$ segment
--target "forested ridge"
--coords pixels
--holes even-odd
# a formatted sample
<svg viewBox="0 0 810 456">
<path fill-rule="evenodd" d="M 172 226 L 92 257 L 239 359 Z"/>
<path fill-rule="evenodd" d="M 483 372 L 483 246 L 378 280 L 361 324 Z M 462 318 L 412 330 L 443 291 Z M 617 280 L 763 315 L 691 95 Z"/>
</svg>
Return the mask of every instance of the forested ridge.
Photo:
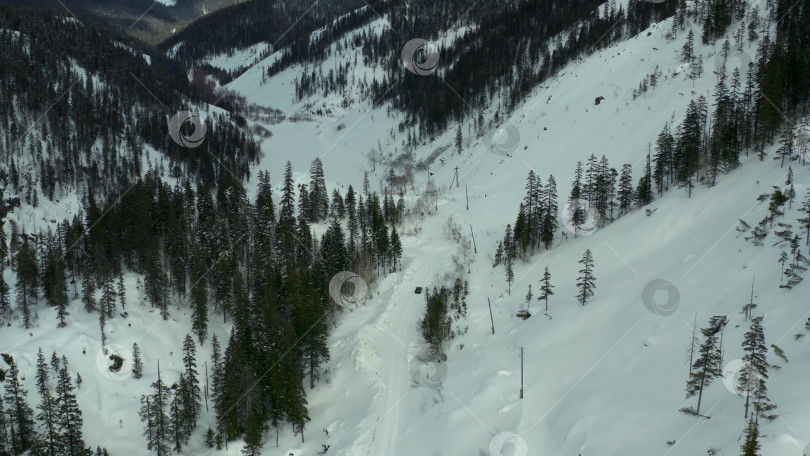
<svg viewBox="0 0 810 456">
<path fill-rule="evenodd" d="M 233 22 L 212 34 L 203 21 L 187 32 L 176 62 L 133 41 L 47 12 L 0 8 L 0 126 L 0 177 L 6 198 L 18 197 L 29 206 L 79 193 L 84 206 L 77 216 L 35 229 L 12 222 L 0 234 L 0 323 L 26 328 L 50 326 L 55 331 L 70 325 L 69 315 L 82 312 L 98 318 L 98 339 L 105 345 L 107 323 L 127 310 L 122 277 L 130 273 L 142 278 L 147 302 L 165 320 L 182 311 L 189 312 L 193 327 L 183 344 L 185 370 L 175 385 L 150 377 L 151 393 L 142 396 L 140 412 L 148 448 L 160 456 L 185 449 L 200 417 L 201 391 L 196 348 L 210 344 L 216 426 L 205 435 L 210 448 L 244 437 L 246 456 L 260 455 L 265 432 L 289 424 L 303 442 L 310 418 L 306 391 L 325 379 L 329 328 L 340 311 L 329 291 L 330 279 L 343 270 L 356 271 L 366 281 L 397 270 L 403 251 L 397 230 L 409 210 L 393 169 L 382 196 L 370 190 L 367 178 L 360 189 L 328 192 L 322 161 L 312 161 L 308 183 L 296 185 L 289 162 L 277 189 L 266 172 L 250 173 L 261 153 L 233 99 L 216 100 L 223 111 L 204 104 L 214 99 L 211 89 L 188 81 L 186 67 L 205 54 L 278 38 L 279 12 L 255 9 L 259 2 L 249 2 L 212 18 L 233 17 Z M 405 113 L 399 129 L 412 139 L 428 137 L 471 119 L 481 136 L 485 123 L 501 121 L 531 95 L 533 89 L 573 60 L 643 31 L 652 23 L 674 15 L 670 39 L 686 40 L 680 58 L 695 79 L 705 70 L 691 48 L 696 40 L 713 43 L 737 26 L 733 41 L 725 40 L 713 96 L 693 99 L 679 123 L 668 123 L 651 143 L 646 162 L 635 180 L 629 163 L 616 168 L 594 154 L 575 168 L 568 203 L 573 205 L 574 234 L 586 221 L 585 204 L 602 226 L 676 188 L 691 194 L 697 184 L 709 186 L 739 166 L 744 153 L 781 161 L 785 169 L 807 165 L 795 145 L 795 119 L 808 113 L 810 52 L 803 42 L 810 33 L 810 1 L 771 0 L 764 11 L 749 8 L 745 1 L 705 0 L 690 3 L 630 1 L 626 10 L 613 2 L 532 0 L 487 4 L 465 15 L 469 2 L 387 2 L 359 10 L 327 27 L 317 40 L 299 39 L 315 27 L 325 25 L 345 4 L 302 22 L 289 38 L 289 48 L 266 75 L 270 77 L 291 65 L 324 60 L 329 44 L 385 13 L 390 24 L 380 36 L 359 35 L 351 45 L 362 43 L 366 64 L 386 69 L 387 79 L 356 82 L 366 97 Z M 81 416 L 73 390 L 82 382 L 69 376 L 68 361 L 54 353 L 49 367 L 40 351 L 37 368 L 38 406 L 27 405 L 14 359 L 5 357 L 5 394 L 0 403 L 0 454 L 91 455 L 81 435 Z M 497 247 L 493 266 L 504 265 L 510 294 L 514 276 L 512 261 L 552 248 L 560 238 L 559 204 L 555 177 L 543 180 L 532 170 L 515 219 Z M 466 314 L 467 283 L 458 279 L 453 286 L 425 290 L 426 313 L 420 328 L 435 360 L 445 360 L 442 342 L 454 337 L 452 323 Z M 399 53 L 409 37 L 437 38 L 439 32 L 462 25 L 476 25 L 440 52 L 444 65 L 434 76 L 422 77 L 404 70 Z M 167 120 L 183 108 L 206 112 L 206 140 L 197 148 L 185 148 L 172 141 Z M 305 73 L 295 82 L 298 99 L 345 91 L 353 82 L 348 64 L 335 74 Z M 594 257 L 586 249 L 576 298 L 583 306 L 595 294 Z M 787 187 L 772 192 L 769 215 L 759 226 L 768 228 L 794 199 Z M 724 62 L 750 44 L 756 44 L 756 55 L 748 67 L 728 69 Z M 797 234 L 788 276 L 797 284 L 805 261 Z M 219 340 L 208 328 L 213 317 L 233 324 L 227 340 Z M 43 304 L 56 310 L 57 321 L 42 321 L 35 309 Z M 259 182 L 256 197 L 249 200 L 245 182 L 252 177 Z M 12 288 L 3 278 L 3 269 L 12 267 L 17 278 Z M 540 300 L 553 294 L 548 268 Z M 778 156 L 767 157 L 765 147 L 779 141 Z M 479 115 L 495 102 L 493 120 Z M 218 46 L 210 43 L 235 30 L 239 31 Z M 315 223 L 326 229 L 322 236 L 313 235 Z M 655 90 L 655 74 L 650 81 L 642 90 Z M 254 11 L 247 26 L 237 20 Z M 800 227 L 810 233 L 807 219 L 799 219 Z"/>
</svg>

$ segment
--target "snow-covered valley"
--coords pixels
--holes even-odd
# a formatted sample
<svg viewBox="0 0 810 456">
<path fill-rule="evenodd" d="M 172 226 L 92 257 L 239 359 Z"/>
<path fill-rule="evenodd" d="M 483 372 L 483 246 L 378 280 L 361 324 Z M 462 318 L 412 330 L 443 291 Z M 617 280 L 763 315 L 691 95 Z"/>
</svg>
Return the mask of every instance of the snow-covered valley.
<svg viewBox="0 0 810 456">
<path fill-rule="evenodd" d="M 404 252 L 400 269 L 375 279 L 362 306 L 341 309 L 327 341 L 331 355 L 321 382 L 306 391 L 310 417 L 304 439 L 284 423 L 276 447 L 274 430 L 267 430 L 262 455 L 277 456 L 468 456 L 739 455 L 745 425 L 745 398 L 734 389 L 743 354 L 741 343 L 752 322 L 741 311 L 753 296 L 753 316 L 761 317 L 767 345 L 781 347 L 789 363 L 769 351 L 767 361 L 780 367 L 771 370 L 767 388 L 778 418 L 760 423 L 762 456 L 802 456 L 810 445 L 810 342 L 805 324 L 810 316 L 807 282 L 785 290 L 780 253 L 788 247 L 772 232 L 756 247 L 739 228 L 741 220 L 753 227 L 769 213 L 769 203 L 759 196 L 787 187 L 789 165 L 797 197 L 777 220 L 802 236 L 800 207 L 810 191 L 810 170 L 799 153 L 783 166 L 772 144 L 762 162 L 754 151 L 742 158 L 742 167 L 719 176 L 713 188 L 699 182 L 691 192 L 673 187 L 647 205 L 580 237 L 562 227 L 552 247 L 515 262 L 514 281 L 508 285 L 503 264 L 493 268 L 497 243 L 515 219 L 529 171 L 556 179 L 563 207 L 577 163 L 604 155 L 614 169 L 631 164 L 634 182 L 641 176 L 662 125 L 680 123 L 690 101 L 701 95 L 712 101 L 721 44 L 694 46 L 707 71 L 694 81 L 679 57 L 687 32 L 668 39 L 672 18 L 634 37 L 576 61 L 542 84 L 510 117 L 479 138 L 469 122 L 461 125 L 463 151 L 455 153 L 456 127 L 411 149 L 413 161 L 429 163 L 403 191 L 409 214 L 398 228 Z M 130 364 L 112 376 L 99 341 L 97 317 L 84 313 L 76 291 L 68 327 L 55 330 L 56 308 L 37 306 L 39 325 L 27 330 L 14 323 L 0 330 L 0 351 L 14 356 L 28 390 L 35 391 L 36 349 L 66 355 L 83 380 L 77 393 L 84 415 L 84 437 L 119 455 L 148 455 L 138 411 L 159 366 L 171 385 L 182 372 L 182 341 L 192 330 L 187 307 L 173 304 L 168 322 L 146 302 L 143 282 L 134 274 L 125 275 L 128 315 L 107 321 L 107 344 L 128 359 L 133 342 L 140 346 L 145 366 L 143 379 L 132 378 Z M 367 171 L 373 190 L 382 191 L 390 164 L 405 151 L 400 114 L 358 99 L 344 107 L 336 96 L 296 101 L 291 86 L 306 69 L 296 65 L 266 80 L 261 61 L 226 87 L 258 105 L 282 110 L 287 117 L 279 123 L 261 125 L 273 133 L 261 142 L 263 155 L 246 186 L 251 202 L 258 192 L 257 171 L 268 171 L 278 194 L 286 162 L 291 162 L 296 183 L 306 183 L 312 159 L 321 158 L 329 189 L 359 188 Z M 415 287 L 451 286 L 456 276 L 468 282 L 467 314 L 453 323 L 460 333 L 446 343 L 446 363 L 424 362 L 426 346 L 419 329 L 426 301 Z M 678 411 L 698 401 L 684 398 L 695 322 L 699 332 L 714 315 L 728 317 L 722 332 L 723 376 L 703 391 L 700 417 Z M 240 455 L 242 441 L 231 442 L 221 452 L 203 445 L 205 430 L 216 425 L 214 408 L 205 403 L 199 425 L 183 455 Z M 62 219 L 76 209 L 49 205 L 10 213 L 8 218 L 32 231 L 42 220 Z M 578 262 L 587 249 L 594 253 L 595 295 L 584 306 L 577 301 Z M 547 305 L 536 298 L 546 267 L 556 288 Z M 232 323 L 214 315 L 209 332 L 226 342 Z M 727 65 L 744 64 L 757 47 L 747 44 Z M 649 74 L 658 74 L 656 85 L 637 97 L 633 93 Z M 211 359 L 210 342 L 197 349 L 199 370 Z M 353 55 L 348 49 L 320 64 L 326 69 Z M 356 70 L 372 79 L 378 69 L 360 66 Z M 382 19 L 366 26 L 371 31 L 385 27 Z M 524 299 L 531 284 L 535 296 L 527 306 Z M 532 316 L 524 321 L 515 314 L 526 309 Z M 13 284 L 15 275 L 9 267 L 5 281 Z M 319 234 L 327 230 L 326 222 L 316 225 Z M 445 147 L 434 162 L 429 157 Z"/>
</svg>

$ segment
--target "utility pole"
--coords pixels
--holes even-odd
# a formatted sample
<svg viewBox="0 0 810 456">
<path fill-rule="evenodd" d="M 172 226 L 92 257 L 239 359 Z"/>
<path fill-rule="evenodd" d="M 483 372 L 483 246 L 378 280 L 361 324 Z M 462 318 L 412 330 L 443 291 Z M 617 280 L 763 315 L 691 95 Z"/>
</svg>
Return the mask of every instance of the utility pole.
<svg viewBox="0 0 810 456">
<path fill-rule="evenodd" d="M 474 234 L 472 226 L 470 224 L 470 228 L 473 242 L 474 246 L 474 253 L 478 254 L 477 253 L 477 249 L 474 237 Z"/>
<path fill-rule="evenodd" d="M 524 367 L 523 369 L 524 361 L 524 351 L 522 345 L 520 348 L 521 371 L 521 381 L 520 394 L 520 398 L 523 399 L 524 383 Z"/>
<path fill-rule="evenodd" d="M 495 334 L 494 321 L 491 306 L 491 302 L 489 298 L 488 297 L 489 310 L 491 319 L 492 331 L 493 336 Z"/>
<path fill-rule="evenodd" d="M 468 191 L 468 187 L 465 183 L 465 187 L 466 205 L 466 209 L 469 210 L 469 200 Z"/>
</svg>

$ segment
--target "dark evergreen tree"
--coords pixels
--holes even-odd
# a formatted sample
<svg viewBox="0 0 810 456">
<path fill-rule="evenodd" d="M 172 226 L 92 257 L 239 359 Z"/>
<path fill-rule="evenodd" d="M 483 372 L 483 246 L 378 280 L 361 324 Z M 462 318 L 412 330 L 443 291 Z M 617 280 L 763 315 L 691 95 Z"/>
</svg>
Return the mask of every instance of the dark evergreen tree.
<svg viewBox="0 0 810 456">
<path fill-rule="evenodd" d="M 590 249 L 587 249 L 584 254 L 581 260 L 577 261 L 584 266 L 579 272 L 579 276 L 577 280 L 577 286 L 578 290 L 577 299 L 583 306 L 589 298 L 594 295 L 594 289 L 596 288 L 594 274 L 593 276 L 594 264 L 593 257 Z"/>
<path fill-rule="evenodd" d="M 620 215 L 627 213 L 631 210 L 634 198 L 632 179 L 632 166 L 629 164 L 624 164 L 622 170 L 619 182 L 618 194 L 619 204 L 619 211 Z"/>
<path fill-rule="evenodd" d="M 758 423 L 755 418 L 752 416 L 748 421 L 745 431 L 745 439 L 741 449 L 742 451 L 741 456 L 760 456 L 759 449 L 760 451 Z"/>
<path fill-rule="evenodd" d="M 553 175 L 549 175 L 548 181 L 545 190 L 541 196 L 544 200 L 542 203 L 542 216 L 543 218 L 540 235 L 540 240 L 546 249 L 550 249 L 553 242 L 555 233 L 559 226 L 558 218 L 558 208 L 556 182 Z"/>
<path fill-rule="evenodd" d="M 58 419 L 58 431 L 61 437 L 63 454 L 67 456 L 82 456 L 86 454 L 86 449 L 83 438 L 82 429 L 83 422 L 82 413 L 79 408 L 77 396 L 74 392 L 74 388 L 68 366 L 67 358 L 63 356 L 56 386 L 56 394 L 59 406 Z"/>
<path fill-rule="evenodd" d="M 49 305 L 57 308 L 57 319 L 59 320 L 57 327 L 61 328 L 66 326 L 66 317 L 70 314 L 67 310 L 68 300 L 65 270 L 65 266 L 61 249 L 57 243 L 51 242 L 46 254 L 45 267 L 43 273 L 43 293 Z"/>
<path fill-rule="evenodd" d="M 194 340 L 189 333 L 185 338 L 183 344 L 183 353 L 184 375 L 185 383 L 180 391 L 182 395 L 182 402 L 184 413 L 184 423 L 188 429 L 187 434 L 190 435 L 190 431 L 194 429 L 201 412 L 201 391 L 196 359 L 196 346 Z"/>
<path fill-rule="evenodd" d="M 161 261 L 161 254 L 156 242 L 153 242 L 148 252 L 144 274 L 144 287 L 146 296 L 152 307 L 159 309 L 163 319 L 167 320 L 169 315 L 168 311 L 169 289 L 169 283 Z"/>
<path fill-rule="evenodd" d="M 554 295 L 553 289 L 554 287 L 550 281 L 551 276 L 548 270 L 548 267 L 545 267 L 544 273 L 542 279 L 540 280 L 541 284 L 540 293 L 537 298 L 537 299 L 545 302 L 545 311 L 548 312 L 548 301 L 550 296 Z"/>
<path fill-rule="evenodd" d="M 10 442 L 13 454 L 23 454 L 34 446 L 38 438 L 35 427 L 33 411 L 27 401 L 27 391 L 22 384 L 19 375 L 19 369 L 16 361 L 9 357 L 10 362 L 5 381 L 5 401 L 7 405 L 6 412 L 9 419 L 8 423 Z"/>
<path fill-rule="evenodd" d="M 126 299 L 126 292 L 123 277 L 123 273 L 119 271 L 117 286 L 117 294 L 122 310 L 125 311 Z"/>
<path fill-rule="evenodd" d="M 5 279 L 5 262 L 0 258 L 0 325 L 12 315 L 12 311 L 9 294 L 10 288 Z"/>
<path fill-rule="evenodd" d="M 324 174 L 323 165 L 319 157 L 316 157 L 311 164 L 310 169 L 310 175 L 309 194 L 311 215 L 309 220 L 315 222 L 323 220 L 327 217 L 329 209 L 329 197 L 325 182 L 325 178 Z"/>
<path fill-rule="evenodd" d="M 276 234 L 275 238 L 277 247 L 276 249 L 279 253 L 285 268 L 292 268 L 295 260 L 295 237 L 296 229 L 294 185 L 292 174 L 292 166 L 288 161 L 285 167 L 285 171 L 282 190 L 282 195 L 280 203 L 279 218 L 276 227 Z"/>
<path fill-rule="evenodd" d="M 133 343 L 132 351 L 133 355 L 133 362 L 132 373 L 134 378 L 138 379 L 142 378 L 143 374 L 143 366 L 139 347 L 137 343 Z"/>
<path fill-rule="evenodd" d="M 17 306 L 22 315 L 23 323 L 23 328 L 29 329 L 33 322 L 32 307 L 36 305 L 38 298 L 38 281 L 39 273 L 36 253 L 26 237 L 18 248 L 14 263 L 16 270 L 17 281 L 15 287 Z"/>
<path fill-rule="evenodd" d="M 748 418 L 749 402 L 752 395 L 755 401 L 754 406 L 756 413 L 755 419 L 765 418 L 771 420 L 777 417 L 770 412 L 777 407 L 768 400 L 766 382 L 769 376 L 768 371 L 770 365 L 767 360 L 767 354 L 768 348 L 765 342 L 764 330 L 761 323 L 763 318 L 760 316 L 752 318 L 750 329 L 745 333 L 742 345 L 744 353 L 742 358 L 743 364 L 739 380 L 739 393 L 744 394 L 746 399 L 745 408 L 745 417 Z"/>
<path fill-rule="evenodd" d="M 207 334 L 208 328 L 208 295 L 207 282 L 205 274 L 206 272 L 200 255 L 195 255 L 193 265 L 191 269 L 191 290 L 192 330 L 197 337 L 201 345 L 203 344 Z"/>
<path fill-rule="evenodd" d="M 173 394 L 171 394 L 168 416 L 168 432 L 170 437 L 172 448 L 176 453 L 180 453 L 183 449 L 183 444 L 187 442 L 186 431 L 185 411 L 183 407 L 183 403 L 184 389 L 186 389 L 186 380 L 181 372 L 178 382 L 172 385 Z"/>
<path fill-rule="evenodd" d="M 10 456 L 13 454 L 12 441 L 9 431 L 9 425 L 6 420 L 6 416 L 3 397 L 4 396 L 0 395 L 0 456 Z"/>
<path fill-rule="evenodd" d="M 449 291 L 444 287 L 441 288 L 431 293 L 429 289 L 425 289 L 426 310 L 425 316 L 421 322 L 421 329 L 423 337 L 430 347 L 430 354 L 431 358 L 437 361 L 443 361 L 447 359 L 444 353 L 443 344 L 451 335 L 452 320 L 448 313 L 448 305 Z"/>
<path fill-rule="evenodd" d="M 82 301 L 86 312 L 91 313 L 95 312 L 98 308 L 97 300 L 95 295 L 96 293 L 96 285 L 92 274 L 90 271 L 86 271 L 82 276 Z"/>
<path fill-rule="evenodd" d="M 57 430 L 57 422 L 58 404 L 51 389 L 47 362 L 41 347 L 37 354 L 37 362 L 36 381 L 37 389 L 40 395 L 40 402 L 37 407 L 38 411 L 36 418 L 40 427 L 39 433 L 41 442 L 37 445 L 44 455 L 55 456 L 60 453 L 60 449 L 62 440 Z"/>
<path fill-rule="evenodd" d="M 161 378 L 159 368 L 156 381 L 152 383 L 153 393 L 149 395 L 142 395 L 141 400 L 140 417 L 145 426 L 144 435 L 147 439 L 147 448 L 159 456 L 168 456 L 173 443 L 172 439 L 170 418 L 168 414 L 171 395 L 169 387 L 165 385 Z"/>
<path fill-rule="evenodd" d="M 689 398 L 697 394 L 698 396 L 698 403 L 696 409 L 682 409 L 689 413 L 699 415 L 703 392 L 705 388 L 711 385 L 715 379 L 722 377 L 721 356 L 721 352 L 717 337 L 717 334 L 721 329 L 718 322 L 713 321 L 709 327 L 700 329 L 704 339 L 698 350 L 697 357 L 692 366 L 692 371 L 686 385 L 686 397 Z"/>
<path fill-rule="evenodd" d="M 117 304 L 117 294 L 114 283 L 114 279 L 111 273 L 112 272 L 103 274 L 101 285 L 101 298 L 99 302 L 101 313 L 105 314 L 106 318 L 114 318 Z"/>
</svg>

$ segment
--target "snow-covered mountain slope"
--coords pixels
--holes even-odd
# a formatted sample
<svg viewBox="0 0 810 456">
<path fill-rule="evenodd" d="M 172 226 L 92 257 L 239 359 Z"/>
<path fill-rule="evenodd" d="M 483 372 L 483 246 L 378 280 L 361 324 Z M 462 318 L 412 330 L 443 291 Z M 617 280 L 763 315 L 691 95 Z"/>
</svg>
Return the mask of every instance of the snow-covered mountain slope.
<svg viewBox="0 0 810 456">
<path fill-rule="evenodd" d="M 683 399 L 693 321 L 703 328 L 711 316 L 726 315 L 730 321 L 724 330 L 724 366 L 741 357 L 740 341 L 748 326 L 740 312 L 755 277 L 756 315 L 763 316 L 767 342 L 784 348 L 789 365 L 771 355 L 769 361 L 784 367 L 772 371 L 768 386 L 780 418 L 762 425 L 762 455 L 798 455 L 810 441 L 810 419 L 807 396 L 808 338 L 796 339 L 809 315 L 807 283 L 788 291 L 780 288 L 779 252 L 771 238 L 760 248 L 744 240 L 735 229 L 740 218 L 753 225 L 767 213 L 767 204 L 756 197 L 784 184 L 787 170 L 774 160 L 774 146 L 764 162 L 748 156 L 740 169 L 719 178 L 716 188 L 698 187 L 690 199 L 684 190 L 672 190 L 650 204 L 651 216 L 639 209 L 587 237 L 569 238 L 517 265 L 510 296 L 502 267 L 492 268 L 495 246 L 507 223 L 513 224 L 528 170 L 556 177 L 560 196 L 567 195 L 576 162 L 604 154 L 615 168 L 631 163 L 637 180 L 651 144 L 666 121 L 680 121 L 690 99 L 710 95 L 717 78 L 711 73 L 719 46 L 696 46 L 708 71 L 697 81 L 688 80 L 677 56 L 687 33 L 668 41 L 669 20 L 636 37 L 574 63 L 544 84 L 508 120 L 518 133 L 506 134 L 519 145 L 508 156 L 493 153 L 463 125 L 464 152 L 454 153 L 455 128 L 412 150 L 415 163 L 446 147 L 426 171 L 419 171 L 405 196 L 412 205 L 423 195 L 428 179 L 440 189 L 434 212 L 413 215 L 403 234 L 403 269 L 373 282 L 370 297 L 359 309 L 344 312 L 330 337 L 329 375 L 308 394 L 311 418 L 304 443 L 287 427 L 282 427 L 279 448 L 268 433 L 263 455 L 305 456 L 323 451 L 338 456 L 494 455 L 491 445 L 513 433 L 524 441 L 529 453 L 505 444 L 502 455 L 694 455 L 717 449 L 716 455 L 739 455 L 744 400 L 719 381 L 706 390 L 702 412 L 712 419 L 687 416 L 677 410 L 696 402 Z M 375 187 L 389 171 L 386 163 L 402 154 L 404 138 L 396 129 L 402 118 L 360 100 L 342 108 L 338 100 L 319 100 L 308 108 L 291 100 L 296 67 L 261 82 L 261 63 L 228 86 L 252 102 L 281 109 L 287 113 L 325 111 L 267 127 L 274 133 L 261 144 L 265 155 L 257 168 L 270 171 L 274 183 L 280 183 L 285 161 L 290 161 L 301 179 L 313 158 L 321 156 L 330 188 L 359 187 L 367 170 Z M 67 354 L 84 379 L 80 393 L 88 442 L 102 442 L 114 454 L 148 455 L 137 415 L 138 401 L 155 375 L 148 371 L 143 379 L 108 379 L 97 363 L 97 322 L 78 311 L 73 324 L 56 338 L 45 324 L 28 332 L 15 327 L 3 328 L 3 350 L 22 360 L 21 369 L 32 387 L 35 348 Z M 459 323 L 469 330 L 447 345 L 448 362 L 432 375 L 442 380 L 440 389 L 416 376 L 423 344 L 418 327 L 425 301 L 413 288 L 438 286 L 460 267 L 469 282 L 468 316 Z M 146 305 L 134 277 L 128 279 L 129 318 L 110 321 L 109 340 L 126 348 L 138 341 L 148 366 L 158 359 L 166 370 L 178 369 L 181 340 L 190 330 L 187 319 L 165 322 Z M 655 279 L 669 281 L 679 292 L 675 313 L 666 316 L 653 313 L 641 297 L 646 286 Z M 584 307 L 575 300 L 578 261 L 587 248 L 595 254 L 596 294 Z M 530 283 L 536 292 L 544 267 L 550 270 L 555 288 L 547 316 L 540 302 L 532 302 L 530 320 L 516 318 Z M 239 455 L 240 441 L 219 452 L 203 447 L 201 432 L 213 423 L 213 411 L 207 411 L 187 453 Z M 793 161 L 796 191 L 801 200 L 810 188 L 810 171 Z M 656 68 L 662 73 L 655 88 L 633 100 L 633 89 Z M 447 226 L 457 226 L 464 236 L 473 229 L 477 252 L 451 238 Z M 520 346 L 525 350 L 524 397 L 520 399 Z M 53 309 L 40 309 L 40 321 L 52 321 Z M 795 224 L 796 204 L 781 221 Z M 229 326 L 210 328 L 224 341 Z M 200 360 L 210 358 L 208 343 L 198 354 Z M 488 301 L 492 303 L 493 336 Z"/>
<path fill-rule="evenodd" d="M 469 140 L 467 125 L 462 128 L 466 144 L 460 157 L 453 155 L 454 130 L 413 151 L 417 161 L 443 146 L 451 146 L 429 169 L 442 194 L 436 214 L 426 218 L 417 235 L 408 238 L 404 270 L 381 281 L 366 308 L 346 316 L 342 324 L 353 329 L 333 334 L 333 365 L 351 365 L 367 375 L 372 393 L 358 396 L 353 385 L 344 402 L 333 399 L 340 387 L 329 386 L 312 397 L 313 411 L 340 408 L 342 419 L 322 422 L 329 427 L 330 453 L 345 455 L 378 454 L 488 454 L 490 440 L 501 431 L 515 432 L 525 440 L 531 454 L 703 454 L 713 447 L 725 454 L 738 454 L 743 424 L 743 400 L 718 381 L 707 390 L 703 405 L 710 421 L 684 415 L 677 410 L 696 401 L 683 399 L 693 319 L 703 328 L 711 315 L 727 315 L 730 320 L 724 335 L 724 364 L 741 357 L 740 341 L 748 326 L 740 312 L 755 276 L 756 314 L 764 316 L 767 343 L 783 347 L 791 363 L 771 375 L 769 390 L 781 417 L 763 425 L 763 454 L 798 454 L 810 440 L 806 400 L 800 392 L 806 384 L 806 341 L 793 336 L 803 332 L 808 315 L 806 284 L 789 291 L 781 290 L 777 248 L 752 246 L 735 231 L 739 218 L 755 224 L 767 213 L 767 202 L 757 202 L 756 197 L 785 182 L 787 170 L 769 157 L 763 163 L 749 156 L 741 169 L 722 177 L 715 188 L 700 187 L 690 200 L 684 190 L 672 190 L 650 206 L 652 216 L 638 210 L 588 237 L 568 240 L 516 267 L 512 296 L 507 295 L 503 267 L 491 268 L 495 243 L 515 217 L 528 170 L 556 176 L 560 195 L 567 195 L 575 164 L 592 154 L 606 155 L 614 168 L 630 162 L 636 180 L 643 170 L 650 145 L 665 122 L 681 120 L 688 102 L 702 94 L 711 101 L 721 41 L 715 46 L 696 46 L 707 71 L 693 84 L 678 56 L 687 31 L 669 41 L 670 21 L 666 21 L 623 43 L 579 61 L 545 84 L 508 120 L 519 131 L 519 145 L 509 158 L 488 152 L 482 140 Z M 315 155 L 323 158 L 327 175 L 336 186 L 359 181 L 363 155 L 381 140 L 382 150 L 401 154 L 401 137 L 387 135 L 399 120 L 361 103 L 355 108 L 311 120 L 276 125 L 262 164 L 279 182 L 282 162 L 290 158 L 300 171 Z M 447 375 L 439 392 L 409 382 L 408 366 L 421 339 L 417 327 L 425 305 L 412 288 L 436 285 L 438 276 L 454 268 L 444 223 L 451 217 L 466 231 L 473 225 L 478 251 L 470 268 L 469 333 L 454 340 L 448 354 Z M 294 111 L 300 107 L 289 104 L 291 77 L 284 73 L 260 85 L 250 71 L 231 86 L 255 102 Z M 525 322 L 515 317 L 530 283 L 536 287 L 546 265 L 557 287 L 547 318 L 536 301 L 530 309 L 534 316 Z M 641 293 L 654 278 L 672 282 L 680 294 L 676 313 L 658 316 L 645 307 Z M 591 249 L 596 259 L 597 293 L 584 308 L 575 301 L 578 261 L 585 249 Z M 797 195 L 804 196 L 810 183 L 808 169 L 794 162 Z M 658 69 L 658 85 L 634 100 L 632 96 L 640 81 Z M 519 399 L 519 349 L 525 348 L 525 399 Z M 728 61 L 728 71 L 744 62 L 754 48 L 749 47 Z M 492 300 L 496 334 L 491 336 L 487 298 Z M 306 454 L 316 446 L 290 446 L 293 454 Z M 415 193 L 423 189 L 428 173 L 419 173 Z M 458 166 L 460 186 L 448 189 Z M 784 221 L 795 225 L 798 214 L 794 210 Z M 377 166 L 377 180 L 384 177 L 387 167 Z M 465 186 L 469 189 L 470 209 L 466 211 Z M 364 401 L 373 403 L 370 417 Z M 597 107 L 593 99 L 606 97 Z M 771 354 L 771 363 L 783 364 Z"/>
</svg>

